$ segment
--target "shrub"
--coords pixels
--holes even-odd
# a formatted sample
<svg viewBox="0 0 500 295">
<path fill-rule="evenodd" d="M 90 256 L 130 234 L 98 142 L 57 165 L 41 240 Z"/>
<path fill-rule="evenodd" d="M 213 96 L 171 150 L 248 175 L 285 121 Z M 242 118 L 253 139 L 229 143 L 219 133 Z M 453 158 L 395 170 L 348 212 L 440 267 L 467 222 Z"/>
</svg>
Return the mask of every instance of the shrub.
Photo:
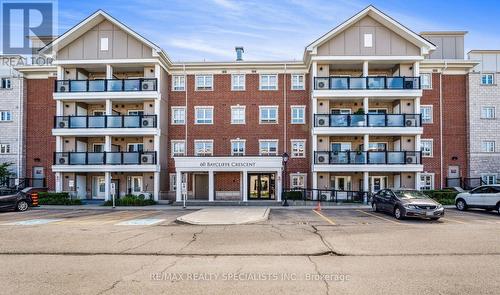
<svg viewBox="0 0 500 295">
<path fill-rule="evenodd" d="M 428 191 L 424 191 L 424 193 L 433 199 L 440 203 L 444 205 L 451 205 L 455 204 L 455 198 L 458 193 L 458 192 L 450 190 L 430 190 Z"/>
<path fill-rule="evenodd" d="M 302 191 L 286 191 L 288 192 L 284 192 L 284 194 L 283 198 L 287 197 L 287 200 L 301 200 L 303 199 L 303 195 Z"/>
<path fill-rule="evenodd" d="M 155 205 L 156 203 L 157 202 L 151 199 L 146 199 L 142 194 L 138 196 L 132 195 L 127 195 L 118 199 L 115 199 L 115 206 L 144 206 Z M 104 202 L 103 206 L 112 206 L 113 204 L 112 200 L 111 200 Z"/>
<path fill-rule="evenodd" d="M 60 193 L 50 192 L 40 192 L 38 193 L 39 199 L 39 205 L 82 205 L 82 204 L 81 200 L 77 199 L 71 199 L 69 194 L 65 192 Z"/>
</svg>

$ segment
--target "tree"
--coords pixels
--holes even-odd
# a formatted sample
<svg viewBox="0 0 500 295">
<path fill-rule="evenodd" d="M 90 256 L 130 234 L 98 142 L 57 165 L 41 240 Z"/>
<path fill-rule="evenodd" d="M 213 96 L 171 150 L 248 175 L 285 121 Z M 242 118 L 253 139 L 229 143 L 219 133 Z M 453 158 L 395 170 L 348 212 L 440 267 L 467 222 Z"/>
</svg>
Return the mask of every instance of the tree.
<svg viewBox="0 0 500 295">
<path fill-rule="evenodd" d="M 12 176 L 13 174 L 9 169 L 9 167 L 13 165 L 13 163 L 9 163 L 5 162 L 5 163 L 0 164 L 0 179 L 6 178 Z"/>
</svg>

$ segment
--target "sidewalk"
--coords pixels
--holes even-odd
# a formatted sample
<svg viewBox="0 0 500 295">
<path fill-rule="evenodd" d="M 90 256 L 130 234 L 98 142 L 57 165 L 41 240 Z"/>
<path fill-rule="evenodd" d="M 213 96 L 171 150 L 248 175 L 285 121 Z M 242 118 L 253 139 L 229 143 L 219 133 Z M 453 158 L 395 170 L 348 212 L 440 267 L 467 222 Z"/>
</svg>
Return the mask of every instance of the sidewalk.
<svg viewBox="0 0 500 295">
<path fill-rule="evenodd" d="M 268 220 L 269 216 L 270 208 L 260 207 L 235 207 L 216 208 L 212 207 L 213 208 L 207 208 L 200 210 L 178 217 L 176 221 L 196 225 L 231 225 L 252 224 Z"/>
</svg>

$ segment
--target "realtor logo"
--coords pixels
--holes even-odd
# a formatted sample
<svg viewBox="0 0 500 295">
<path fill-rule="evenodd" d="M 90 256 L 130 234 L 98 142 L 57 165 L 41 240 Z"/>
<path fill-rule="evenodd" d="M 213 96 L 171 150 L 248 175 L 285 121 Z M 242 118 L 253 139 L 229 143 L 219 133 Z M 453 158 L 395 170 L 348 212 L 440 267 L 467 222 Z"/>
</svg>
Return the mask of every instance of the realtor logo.
<svg viewBox="0 0 500 295">
<path fill-rule="evenodd" d="M 29 1 L 1 0 L 2 32 L 2 46 L 3 54 L 13 54 L 28 55 L 32 54 L 32 49 L 30 45 L 29 37 L 44 37 L 56 35 L 55 26 L 57 20 L 55 11 L 57 2 L 56 0 L 49 0 L 41 1 L 33 0 Z"/>
</svg>

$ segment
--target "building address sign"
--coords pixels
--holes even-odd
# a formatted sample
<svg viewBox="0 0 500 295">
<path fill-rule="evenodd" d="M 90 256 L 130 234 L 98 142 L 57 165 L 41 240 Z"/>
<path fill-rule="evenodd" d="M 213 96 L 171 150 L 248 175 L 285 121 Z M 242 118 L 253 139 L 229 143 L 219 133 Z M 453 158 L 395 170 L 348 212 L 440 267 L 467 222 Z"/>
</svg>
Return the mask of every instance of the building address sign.
<svg viewBox="0 0 500 295">
<path fill-rule="evenodd" d="M 213 167 L 214 168 L 220 168 L 239 167 L 254 167 L 256 166 L 256 162 L 247 162 L 233 161 L 229 162 L 221 161 L 203 161 L 205 162 L 200 162 L 200 167 L 204 167 L 209 168 Z"/>
</svg>

